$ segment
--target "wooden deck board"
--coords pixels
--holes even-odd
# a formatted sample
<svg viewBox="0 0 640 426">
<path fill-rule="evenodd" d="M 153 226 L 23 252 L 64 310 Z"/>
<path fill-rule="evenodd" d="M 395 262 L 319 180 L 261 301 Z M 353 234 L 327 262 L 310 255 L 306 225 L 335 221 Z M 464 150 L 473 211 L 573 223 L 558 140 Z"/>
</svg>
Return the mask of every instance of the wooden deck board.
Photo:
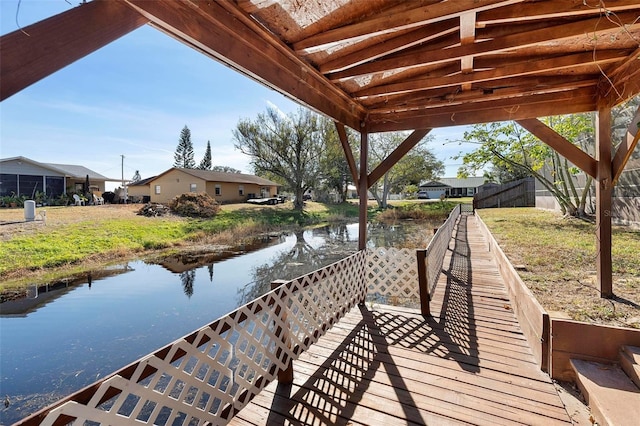
<svg viewBox="0 0 640 426">
<path fill-rule="evenodd" d="M 483 237 L 473 229 L 476 224 L 474 216 L 462 217 L 454 233 L 432 303 L 433 318 L 424 319 L 417 309 L 374 304 L 357 306 L 294 363 L 294 383 L 289 386 L 273 382 L 232 420 L 232 425 L 420 425 L 424 424 L 443 425 L 471 424 L 490 425 L 531 424 L 544 425 L 572 423 L 549 377 L 539 370 L 515 317 L 504 284 L 488 251 Z"/>
</svg>

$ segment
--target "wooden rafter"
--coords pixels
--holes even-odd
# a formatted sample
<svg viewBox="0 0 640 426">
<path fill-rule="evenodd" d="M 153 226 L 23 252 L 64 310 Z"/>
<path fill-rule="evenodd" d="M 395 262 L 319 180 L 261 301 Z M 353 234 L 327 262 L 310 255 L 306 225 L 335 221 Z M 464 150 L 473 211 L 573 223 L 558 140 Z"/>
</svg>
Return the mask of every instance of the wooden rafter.
<svg viewBox="0 0 640 426">
<path fill-rule="evenodd" d="M 573 164 L 591 177 L 597 178 L 597 164 L 596 160 L 549 127 L 544 123 L 537 119 L 523 119 L 516 122 L 543 142 L 555 150 Z"/>
<path fill-rule="evenodd" d="M 468 12 L 460 14 L 460 41 L 461 45 L 469 45 L 475 42 L 476 11 Z M 474 68 L 474 58 L 472 54 L 461 58 L 461 69 L 463 75 L 472 73 Z M 470 90 L 472 86 L 472 82 L 463 82 L 461 85 L 462 90 L 466 91 Z"/>
<path fill-rule="evenodd" d="M 559 18 L 585 16 L 602 15 L 603 17 L 608 14 L 621 12 L 638 8 L 637 0 L 623 0 L 588 3 L 588 7 L 585 7 L 585 0 L 562 0 L 564 1 L 528 2 L 507 6 L 502 8 L 489 10 L 478 13 L 477 21 L 479 26 L 483 26 L 493 24 L 509 25 L 514 24 L 518 25 L 530 21 L 542 21 Z"/>
<path fill-rule="evenodd" d="M 502 80 L 506 78 L 533 76 L 537 74 L 559 71 L 567 71 L 586 65 L 601 67 L 625 57 L 628 52 L 623 50 L 599 52 L 596 56 L 592 53 L 581 53 L 531 61 L 484 71 L 478 71 L 471 73 L 463 73 L 435 78 L 431 77 L 428 82 L 422 79 L 415 80 L 363 89 L 353 94 L 356 98 L 375 96 L 385 96 L 407 92 L 423 91 L 427 83 L 430 89 L 480 83 L 488 81 Z"/>
<path fill-rule="evenodd" d="M 368 37 L 423 25 L 447 19 L 456 18 L 462 12 L 476 11 L 476 12 L 499 6 L 518 3 L 523 0 L 485 0 L 481 2 L 474 0 L 457 0 L 453 2 L 442 2 L 409 10 L 391 15 L 384 15 L 367 20 L 363 20 L 353 24 L 327 31 L 300 41 L 293 45 L 294 50 L 298 51 L 328 44 L 347 41 L 355 38 Z"/>
<path fill-rule="evenodd" d="M 403 50 L 454 32 L 458 29 L 454 23 L 454 19 L 436 23 L 430 26 L 418 29 L 413 31 L 391 39 L 383 43 L 379 43 L 365 49 L 360 49 L 348 55 L 335 58 L 324 63 L 320 63 L 318 67 L 320 72 L 324 74 L 339 71 L 373 60 L 386 56 L 395 52 Z"/>
<path fill-rule="evenodd" d="M 462 45 L 448 49 L 436 49 L 432 51 L 423 51 L 417 54 L 409 53 L 401 57 L 396 57 L 388 59 L 383 59 L 365 64 L 343 71 L 329 74 L 329 78 L 334 81 L 375 73 L 381 73 L 400 68 L 414 67 L 420 65 L 434 64 L 451 61 L 453 59 L 461 60 L 464 56 L 478 56 L 507 51 L 516 47 L 521 48 L 527 46 L 531 46 L 551 40 L 573 37 L 587 33 L 592 34 L 595 38 L 598 33 L 620 28 L 620 23 L 603 20 L 598 17 L 554 26 L 521 33 L 513 34 L 486 42 Z M 628 23 L 625 28 L 628 30 L 640 28 L 640 21 L 635 13 L 624 12 L 618 16 L 623 22 Z"/>
<path fill-rule="evenodd" d="M 495 88 L 488 84 L 476 86 L 473 90 L 465 92 L 448 88 L 440 88 L 418 93 L 404 93 L 400 95 L 393 95 L 361 100 L 362 104 L 368 108 L 371 114 L 385 114 L 405 111 L 432 110 L 442 108 L 460 107 L 460 112 L 473 108 L 476 103 L 486 103 L 492 101 L 500 101 L 516 96 L 523 98 L 546 93 L 557 93 L 586 88 L 591 89 L 598 84 L 598 79 L 589 79 L 581 76 L 571 78 L 553 77 L 527 78 L 523 77 L 500 81 L 507 86 L 503 88 Z M 506 85 L 512 81 L 513 85 Z"/>
<path fill-rule="evenodd" d="M 497 101 L 480 101 L 472 104 L 466 102 L 433 110 L 410 111 L 394 114 L 371 114 L 368 120 L 370 132 L 390 131 L 402 129 L 407 130 L 415 128 L 432 128 L 500 121 L 516 120 L 526 118 L 594 111 L 596 104 L 590 89 L 580 89 L 574 91 L 526 96 L 518 96 Z"/>
<path fill-rule="evenodd" d="M 148 22 L 143 16 L 121 3 L 106 1 L 93 1 L 79 6 L 47 19 L 0 37 L 0 50 L 2 58 L 0 62 L 0 101 L 5 99 L 36 82 L 138 28 Z"/>
</svg>

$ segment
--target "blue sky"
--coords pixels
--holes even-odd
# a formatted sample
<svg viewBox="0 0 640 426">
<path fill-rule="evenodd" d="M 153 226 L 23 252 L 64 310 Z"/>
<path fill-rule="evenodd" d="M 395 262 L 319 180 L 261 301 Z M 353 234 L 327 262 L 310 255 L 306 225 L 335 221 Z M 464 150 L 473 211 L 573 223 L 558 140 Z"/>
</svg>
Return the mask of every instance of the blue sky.
<svg viewBox="0 0 640 426">
<path fill-rule="evenodd" d="M 272 105 L 286 113 L 295 112 L 298 104 L 201 54 L 148 26 L 144 26 L 31 86 L 0 103 L 0 158 L 23 156 L 41 162 L 83 165 L 110 178 L 120 179 L 123 169 L 125 179 L 131 178 L 138 169 L 143 179 L 162 172 L 171 167 L 180 132 L 186 124 L 190 129 L 197 163 L 203 157 L 207 141 L 211 142 L 214 165 L 225 165 L 250 173 L 249 158 L 233 147 L 232 132 L 241 118 L 252 119 Z M 77 6 L 80 0 L 0 0 L 1 33 L 5 34 Z M 430 144 L 431 150 L 447 165 L 446 176 L 455 176 L 458 165 L 450 158 L 464 147 L 446 141 L 460 138 L 464 128 L 455 127 L 434 130 L 435 141 Z"/>
</svg>

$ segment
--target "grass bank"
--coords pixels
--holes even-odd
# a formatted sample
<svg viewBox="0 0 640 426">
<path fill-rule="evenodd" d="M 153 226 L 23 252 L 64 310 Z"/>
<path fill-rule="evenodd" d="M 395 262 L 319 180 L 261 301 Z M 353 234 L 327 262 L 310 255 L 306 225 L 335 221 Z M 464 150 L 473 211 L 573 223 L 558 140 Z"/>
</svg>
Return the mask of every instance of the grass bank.
<svg viewBox="0 0 640 426">
<path fill-rule="evenodd" d="M 519 274 L 547 311 L 561 312 L 576 320 L 640 328 L 640 232 L 621 227 L 613 227 L 612 250 L 615 299 L 600 299 L 596 273 L 596 228 L 594 223 L 574 218 L 565 218 L 556 213 L 530 208 L 512 209 L 482 209 L 479 213 L 513 264 L 523 266 Z"/>
<path fill-rule="evenodd" d="M 224 205 L 218 215 L 211 219 L 195 219 L 170 216 L 152 218 L 136 215 L 141 205 L 122 205 L 59 207 L 46 208 L 46 222 L 39 221 L 24 223 L 22 209 L 0 209 L 0 240 L 0 292 L 21 288 L 34 282 L 49 282 L 72 275 L 99 268 L 111 262 L 167 251 L 193 250 L 214 251 L 248 242 L 258 235 L 322 223 L 358 220 L 358 204 L 346 203 L 337 205 L 308 202 L 303 212 L 293 210 L 290 203 L 274 206 L 255 206 L 246 204 Z M 392 209 L 398 220 L 405 215 L 423 216 L 446 215 L 451 206 L 412 202 L 405 202 Z M 380 217 L 388 221 L 391 213 L 381 212 L 371 205 L 368 210 L 371 218 Z"/>
</svg>

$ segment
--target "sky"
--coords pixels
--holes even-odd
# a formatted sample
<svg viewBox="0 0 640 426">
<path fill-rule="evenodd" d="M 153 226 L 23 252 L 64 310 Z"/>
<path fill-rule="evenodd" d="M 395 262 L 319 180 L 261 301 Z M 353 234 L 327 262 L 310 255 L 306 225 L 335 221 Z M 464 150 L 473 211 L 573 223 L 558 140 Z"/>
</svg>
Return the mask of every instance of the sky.
<svg viewBox="0 0 640 426">
<path fill-rule="evenodd" d="M 209 58 L 149 26 L 144 26 L 30 86 L 0 103 L 0 159 L 22 156 L 39 162 L 82 165 L 113 180 L 130 179 L 138 170 L 142 178 L 154 176 L 172 167 L 180 133 L 185 124 L 190 129 L 196 164 L 202 159 L 208 140 L 211 144 L 213 164 L 233 167 L 245 173 L 251 173 L 249 157 L 234 148 L 232 131 L 241 119 L 254 119 L 271 105 L 286 114 L 293 113 L 301 106 L 284 96 Z M 0 32 L 4 35 L 77 6 L 80 0 L 0 0 Z M 470 146 L 451 141 L 460 140 L 466 127 L 452 127 L 433 130 L 434 139 L 428 146 L 446 166 L 445 177 L 455 177 L 460 161 L 451 158 Z M 118 184 L 112 183 L 106 187 L 110 190 Z"/>
</svg>

